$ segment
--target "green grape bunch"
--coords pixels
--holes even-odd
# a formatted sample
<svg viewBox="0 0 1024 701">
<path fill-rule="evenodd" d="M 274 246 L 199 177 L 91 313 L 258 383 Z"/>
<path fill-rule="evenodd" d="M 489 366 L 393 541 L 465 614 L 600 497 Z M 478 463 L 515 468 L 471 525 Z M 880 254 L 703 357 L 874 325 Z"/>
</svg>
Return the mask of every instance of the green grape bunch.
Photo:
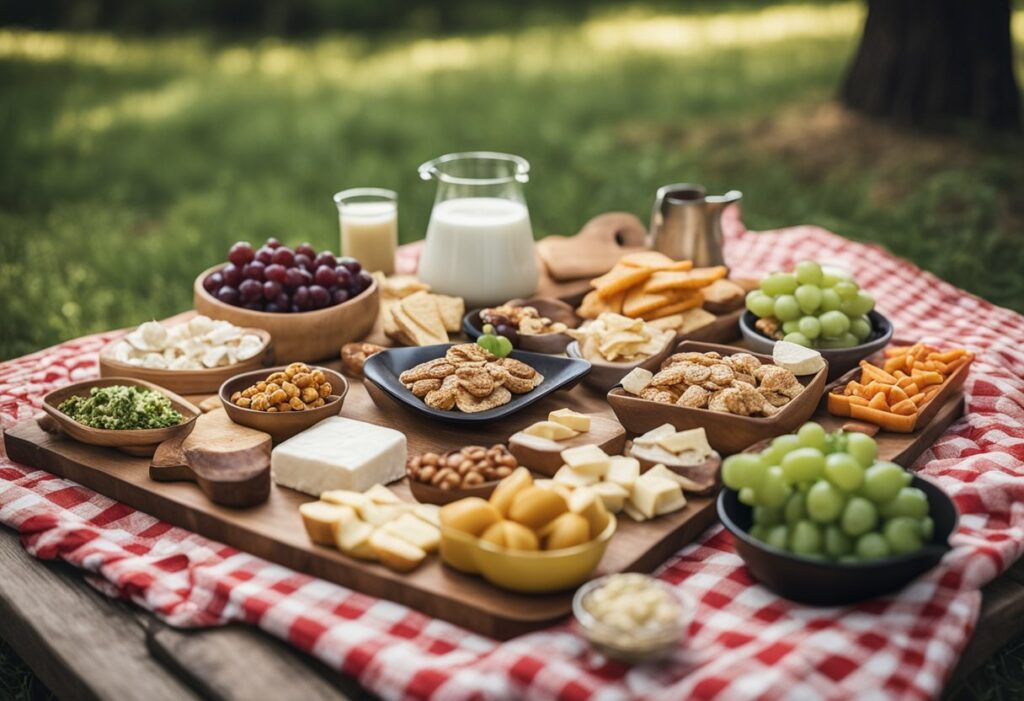
<svg viewBox="0 0 1024 701">
<path fill-rule="evenodd" d="M 911 485 L 913 475 L 895 463 L 879 460 L 876 440 L 862 433 L 826 432 L 821 425 L 809 421 L 794 434 L 778 435 L 764 451 L 731 455 L 723 461 L 722 475 L 725 486 L 738 492 L 739 501 L 753 508 L 753 522 L 750 535 L 773 547 L 806 557 L 837 562 L 859 562 L 914 552 L 933 537 L 934 526 L 925 492 Z"/>
<path fill-rule="evenodd" d="M 872 333 L 872 326 L 867 314 L 874 309 L 875 301 L 870 294 L 860 289 L 854 279 L 823 270 L 818 262 L 807 260 L 797 264 L 792 273 L 777 272 L 764 277 L 759 288 L 748 293 L 746 300 L 746 308 L 760 319 L 776 321 L 779 329 L 774 333 L 780 339 L 810 348 L 825 349 L 847 348 L 866 342 Z"/>
</svg>

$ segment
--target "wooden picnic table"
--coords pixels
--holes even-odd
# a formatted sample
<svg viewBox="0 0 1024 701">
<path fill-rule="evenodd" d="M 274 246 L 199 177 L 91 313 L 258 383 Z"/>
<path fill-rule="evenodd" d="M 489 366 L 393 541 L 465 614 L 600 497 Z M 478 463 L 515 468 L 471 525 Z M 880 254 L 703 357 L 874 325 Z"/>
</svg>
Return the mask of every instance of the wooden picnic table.
<svg viewBox="0 0 1024 701">
<path fill-rule="evenodd" d="M 252 626 L 237 626 L 189 631 L 172 628 L 132 604 L 110 599 L 89 586 L 80 571 L 60 563 L 39 561 L 26 553 L 13 531 L 0 527 L 0 635 L 60 699 L 206 699 L 247 701 L 264 698 L 303 701 L 322 699 L 367 699 L 374 698 L 346 677 Z M 983 589 L 983 607 L 977 628 L 947 686 L 947 695 L 972 671 L 1024 629 L 1024 559 Z"/>
</svg>

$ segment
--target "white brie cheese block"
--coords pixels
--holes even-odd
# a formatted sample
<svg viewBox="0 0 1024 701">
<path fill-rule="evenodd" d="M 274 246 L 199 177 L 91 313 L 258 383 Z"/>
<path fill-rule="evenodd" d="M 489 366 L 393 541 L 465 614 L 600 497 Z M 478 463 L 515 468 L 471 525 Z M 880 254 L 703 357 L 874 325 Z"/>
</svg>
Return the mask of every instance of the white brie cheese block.
<svg viewBox="0 0 1024 701">
<path fill-rule="evenodd" d="M 773 360 L 775 364 L 788 370 L 798 376 L 814 374 L 824 368 L 826 364 L 821 354 L 817 351 L 791 342 L 777 341 L 773 349 Z"/>
<path fill-rule="evenodd" d="M 276 484 L 318 497 L 327 490 L 350 490 L 362 492 L 377 484 L 385 484 L 404 477 L 407 454 L 405 435 L 392 429 L 341 417 L 331 417 L 281 443 L 271 451 L 271 475 Z"/>
</svg>

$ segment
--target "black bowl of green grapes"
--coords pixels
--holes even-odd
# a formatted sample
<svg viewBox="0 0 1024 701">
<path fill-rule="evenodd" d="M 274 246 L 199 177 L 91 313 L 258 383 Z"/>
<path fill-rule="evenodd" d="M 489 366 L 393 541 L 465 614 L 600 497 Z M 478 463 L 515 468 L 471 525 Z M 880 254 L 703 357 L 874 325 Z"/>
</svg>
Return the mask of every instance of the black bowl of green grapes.
<svg viewBox="0 0 1024 701">
<path fill-rule="evenodd" d="M 950 549 L 948 539 L 957 528 L 958 512 L 952 500 L 933 483 L 915 475 L 896 464 L 877 459 L 877 442 L 865 433 L 826 432 L 819 424 L 810 422 L 794 434 L 785 434 L 749 451 L 726 458 L 722 466 L 723 489 L 718 498 L 717 511 L 724 526 L 733 534 L 736 550 L 754 578 L 779 595 L 798 602 L 824 606 L 845 605 L 898 590 L 918 576 L 933 568 Z"/>
<path fill-rule="evenodd" d="M 882 349 L 892 339 L 893 327 L 890 321 L 874 309 L 876 300 L 849 276 L 825 269 L 815 261 L 802 261 L 792 271 L 771 273 L 762 280 L 759 288 L 748 293 L 746 300 L 747 310 L 740 319 L 741 331 L 752 351 L 770 355 L 776 341 L 783 340 L 818 350 L 829 364 L 829 381 L 833 380 L 857 365 L 859 361 Z"/>
</svg>

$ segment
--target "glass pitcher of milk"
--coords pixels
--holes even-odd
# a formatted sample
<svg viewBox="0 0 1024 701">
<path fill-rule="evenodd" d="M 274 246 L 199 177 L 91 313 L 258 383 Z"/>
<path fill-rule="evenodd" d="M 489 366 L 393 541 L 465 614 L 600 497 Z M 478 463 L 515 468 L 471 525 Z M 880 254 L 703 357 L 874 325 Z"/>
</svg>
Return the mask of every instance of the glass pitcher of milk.
<svg viewBox="0 0 1024 701">
<path fill-rule="evenodd" d="M 528 297 L 537 290 L 538 276 L 531 225 L 522 185 L 528 181 L 529 163 L 519 156 L 490 152 L 468 152 L 446 155 L 419 166 L 421 179 L 438 181 L 437 193 L 428 225 L 425 247 L 419 265 L 418 277 L 436 292 L 463 297 L 469 306 L 495 305 L 516 297 Z"/>
</svg>

